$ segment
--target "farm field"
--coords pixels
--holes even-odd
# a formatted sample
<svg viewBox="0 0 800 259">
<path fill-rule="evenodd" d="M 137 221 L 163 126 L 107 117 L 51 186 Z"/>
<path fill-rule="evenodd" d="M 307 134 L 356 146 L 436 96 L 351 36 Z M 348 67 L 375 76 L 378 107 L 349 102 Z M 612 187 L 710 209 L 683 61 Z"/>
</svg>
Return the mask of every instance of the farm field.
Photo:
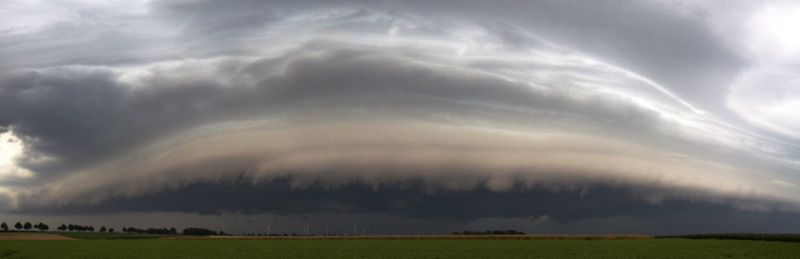
<svg viewBox="0 0 800 259">
<path fill-rule="evenodd" d="M 138 239 L 118 240 L 13 240 L 0 242 L 0 258 L 209 258 L 792 258 L 800 254 L 800 247 L 797 243 L 738 240 L 699 240 L 672 238 L 668 239 L 566 240 L 534 240 L 500 239 L 475 240 L 471 239 L 409 239 L 395 240 L 363 239 L 359 240 L 351 239 L 326 240 L 322 239 L 234 240 L 208 239 L 204 240 Z"/>
<path fill-rule="evenodd" d="M 0 240 L 73 240 L 77 238 L 69 237 L 65 235 L 54 234 L 44 233 L 38 233 L 34 232 L 30 233 L 22 232 L 13 232 L 9 233 L 0 233 Z"/>
<path fill-rule="evenodd" d="M 144 234 L 135 234 L 113 233 L 105 233 L 83 232 L 50 232 L 51 234 L 60 235 L 66 237 L 77 239 L 87 240 L 106 239 L 156 239 L 169 236 L 170 235 Z"/>
</svg>

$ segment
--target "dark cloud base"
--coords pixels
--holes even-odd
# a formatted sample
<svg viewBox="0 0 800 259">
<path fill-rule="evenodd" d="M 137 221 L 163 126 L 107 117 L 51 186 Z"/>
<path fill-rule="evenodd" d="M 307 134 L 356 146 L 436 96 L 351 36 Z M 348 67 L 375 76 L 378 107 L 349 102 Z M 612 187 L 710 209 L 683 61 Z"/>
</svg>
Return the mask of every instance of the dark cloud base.
<svg viewBox="0 0 800 259">
<path fill-rule="evenodd" d="M 186 186 L 180 189 L 129 199 L 117 198 L 94 205 L 71 205 L 55 207 L 23 208 L 11 213 L 30 215 L 99 215 L 130 212 L 167 212 L 196 213 L 202 215 L 219 215 L 229 213 L 245 215 L 269 214 L 291 216 L 329 214 L 356 215 L 390 215 L 408 220 L 420 220 L 453 224 L 460 222 L 465 225 L 476 220 L 491 219 L 501 226 L 507 226 L 503 219 L 535 218 L 545 216 L 554 224 L 561 225 L 578 224 L 582 221 L 612 221 L 622 226 L 628 223 L 618 221 L 623 218 L 636 225 L 646 221 L 648 226 L 640 230 L 651 234 L 670 233 L 749 231 L 783 232 L 800 230 L 800 226 L 792 221 L 798 214 L 774 212 L 767 213 L 738 210 L 722 205 L 684 201 L 666 201 L 658 205 L 631 199 L 626 190 L 601 187 L 595 187 L 588 190 L 526 190 L 520 189 L 504 192 L 495 192 L 482 187 L 467 191 L 453 191 L 434 193 L 425 193 L 420 182 L 413 181 L 399 182 L 395 185 L 385 185 L 374 189 L 369 185 L 357 182 L 333 189 L 327 189 L 318 184 L 302 190 L 292 190 L 290 178 L 254 185 L 243 178 L 224 183 L 199 183 Z M 608 226 L 602 231 L 610 231 Z"/>
<path fill-rule="evenodd" d="M 631 201 L 623 191 L 605 188 L 594 189 L 582 195 L 581 191 L 519 190 L 495 192 L 482 187 L 469 191 L 446 191 L 435 193 L 422 192 L 423 184 L 417 181 L 407 181 L 391 185 L 383 185 L 374 190 L 371 185 L 355 182 L 331 190 L 318 184 L 302 190 L 292 190 L 291 179 L 284 178 L 266 183 L 254 185 L 244 180 L 237 180 L 226 183 L 196 183 L 176 190 L 128 199 L 120 198 L 108 200 L 96 205 L 72 205 L 52 207 L 21 209 L 19 213 L 65 214 L 164 211 L 206 214 L 229 212 L 249 214 L 270 213 L 286 215 L 327 212 L 332 213 L 384 213 L 415 218 L 431 218 L 441 220 L 458 220 L 465 221 L 488 217 L 522 217 L 547 214 L 561 220 L 574 220 L 586 217 L 618 216 L 627 213 L 659 213 L 648 210 L 655 206 L 639 201 Z"/>
</svg>

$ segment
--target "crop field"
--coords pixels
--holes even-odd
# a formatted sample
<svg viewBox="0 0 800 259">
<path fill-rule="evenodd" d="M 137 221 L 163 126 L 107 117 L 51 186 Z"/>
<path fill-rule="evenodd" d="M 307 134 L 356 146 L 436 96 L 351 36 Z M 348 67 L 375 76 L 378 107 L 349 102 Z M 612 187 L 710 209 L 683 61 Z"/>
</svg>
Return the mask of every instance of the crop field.
<svg viewBox="0 0 800 259">
<path fill-rule="evenodd" d="M 112 233 L 104 233 L 82 232 L 51 232 L 51 233 L 71 238 L 78 239 L 88 240 L 105 239 L 156 239 L 169 236 L 169 235 L 143 234 L 134 234 Z"/>
<path fill-rule="evenodd" d="M 63 235 L 43 233 L 36 233 L 14 232 L 8 233 L 0 233 L 0 240 L 72 240 L 77 239 Z"/>
<path fill-rule="evenodd" d="M 719 234 L 703 234 L 683 235 L 663 236 L 659 236 L 655 238 L 675 238 L 698 239 L 719 239 L 742 240 L 753 240 L 770 241 L 793 242 L 800 242 L 800 234 L 767 234 L 745 233 L 723 233 Z"/>
<path fill-rule="evenodd" d="M 0 241 L 0 258 L 792 258 L 800 254 L 800 247 L 797 243 L 742 240 L 728 240 L 667 238 L 659 239 L 557 240 L 551 239 L 242 239 L 238 240 L 212 239 L 96 239 L 74 240 L 20 240 Z"/>
</svg>

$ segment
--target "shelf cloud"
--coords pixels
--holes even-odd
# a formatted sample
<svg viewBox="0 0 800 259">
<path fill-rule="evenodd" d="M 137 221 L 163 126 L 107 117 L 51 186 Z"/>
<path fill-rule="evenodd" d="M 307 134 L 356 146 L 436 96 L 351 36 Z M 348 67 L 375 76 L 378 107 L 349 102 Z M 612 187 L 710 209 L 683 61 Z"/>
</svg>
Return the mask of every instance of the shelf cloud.
<svg viewBox="0 0 800 259">
<path fill-rule="evenodd" d="M 260 1 L 170 1 L 80 2 L 74 7 L 11 1 L 1 4 L 0 55 L 0 213 L 11 215 L 66 215 L 135 213 L 161 213 L 315 215 L 319 213 L 381 215 L 408 219 L 473 221 L 541 217 L 556 225 L 624 216 L 654 218 L 665 211 L 679 213 L 684 221 L 694 211 L 734 211 L 784 219 L 800 211 L 800 141 L 797 134 L 798 65 L 800 39 L 789 35 L 798 5 L 780 1 L 758 5 L 693 4 L 681 1 L 617 1 L 585 3 L 566 1 L 500 2 L 414 2 L 370 4 L 341 1 L 300 4 L 290 1 L 265 4 Z"/>
</svg>

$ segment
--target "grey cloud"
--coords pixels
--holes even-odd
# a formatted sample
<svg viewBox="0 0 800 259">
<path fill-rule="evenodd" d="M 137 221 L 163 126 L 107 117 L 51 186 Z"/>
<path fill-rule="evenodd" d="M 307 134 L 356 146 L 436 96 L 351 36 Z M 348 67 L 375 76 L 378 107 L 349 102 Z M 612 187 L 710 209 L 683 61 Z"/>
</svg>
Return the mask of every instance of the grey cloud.
<svg viewBox="0 0 800 259">
<path fill-rule="evenodd" d="M 745 210 L 774 211 L 794 211 L 798 209 L 790 188 L 748 174 L 732 167 L 604 140 L 562 135 L 528 135 L 481 129 L 468 130 L 453 126 L 409 125 L 393 122 L 368 122 L 346 123 L 345 122 L 313 124 L 306 127 L 293 127 L 232 134 L 201 136 L 163 154 L 156 152 L 157 158 L 133 164 L 114 165 L 68 179 L 57 188 L 19 194 L 21 207 L 38 207 L 98 204 L 113 198 L 133 198 L 170 190 L 177 190 L 196 183 L 213 183 L 230 181 L 231 174 L 238 175 L 255 184 L 289 177 L 293 189 L 302 190 L 318 185 L 334 190 L 355 182 L 367 184 L 376 188 L 412 180 L 419 180 L 427 193 L 470 190 L 484 188 L 504 193 L 520 186 L 528 189 L 571 190 L 604 186 L 629 189 L 630 198 L 655 204 L 674 199 L 724 204 Z"/>
<path fill-rule="evenodd" d="M 572 102 L 562 97 L 532 91 L 523 85 L 506 83 L 484 76 L 470 76 L 465 79 L 456 78 L 469 72 L 437 72 L 427 67 L 403 65 L 406 61 L 382 57 L 374 52 L 363 52 L 345 48 L 332 51 L 323 50 L 324 58 L 305 57 L 302 51 L 285 59 L 245 62 L 235 59 L 218 63 L 190 62 L 171 68 L 155 67 L 145 71 L 148 75 L 138 79 L 134 86 L 120 80 L 120 74 L 109 69 L 86 67 L 66 67 L 19 74 L 5 78 L 1 97 L 3 110 L 0 120 L 4 126 L 13 126 L 16 134 L 27 140 L 28 152 L 56 158 L 56 164 L 66 163 L 58 170 L 70 170 L 95 161 L 99 161 L 189 128 L 221 120 L 242 120 L 289 112 L 297 108 L 317 109 L 326 106 L 358 105 L 362 108 L 403 108 L 403 101 L 422 98 L 425 105 L 441 105 L 423 98 L 445 98 L 453 100 L 514 106 L 542 107 L 569 112 L 587 113 L 587 117 L 629 116 L 647 112 L 632 110 L 620 114 L 596 108 L 614 104 L 600 102 L 588 103 Z M 30 165 L 31 169 L 42 172 L 53 171 L 46 165 Z M 268 76 L 275 73 L 279 63 L 287 63 L 286 71 L 275 76 Z M 389 98 L 391 103 L 385 104 L 374 100 Z M 227 84 L 214 79 L 219 77 L 228 79 Z M 251 81 L 236 81 L 249 77 Z M 401 96 L 393 100 L 392 93 Z"/>
<path fill-rule="evenodd" d="M 369 126 L 383 117 L 408 122 L 471 126 L 527 131 L 558 130 L 572 134 L 611 138 L 633 143 L 630 147 L 591 140 L 573 147 L 554 145 L 591 159 L 601 159 L 593 154 L 595 148 L 622 153 L 617 157 L 632 156 L 638 145 L 656 144 L 665 152 L 692 153 L 690 147 L 705 147 L 690 141 L 669 144 L 679 138 L 665 134 L 658 112 L 618 100 L 601 97 L 578 98 L 555 91 L 535 89 L 523 83 L 505 80 L 481 72 L 423 63 L 383 49 L 373 49 L 324 41 L 311 43 L 280 58 L 248 60 L 239 58 L 159 64 L 128 74 L 101 67 L 63 67 L 13 75 L 4 80 L 1 98 L 4 109 L 0 120 L 25 142 L 28 155 L 17 163 L 37 173 L 26 185 L 36 185 L 49 181 L 67 181 L 54 194 L 46 190 L 25 194 L 39 198 L 23 199 L 45 203 L 97 202 L 108 198 L 101 195 L 136 197 L 171 185 L 180 186 L 198 181 L 215 181 L 217 175 L 248 168 L 252 174 L 270 174 L 270 169 L 252 169 L 264 163 L 295 157 L 298 163 L 325 163 L 332 158 L 326 152 L 303 154 L 295 150 L 237 144 L 243 141 L 278 139 L 279 134 L 217 140 L 194 148 L 200 150 L 229 147 L 229 154 L 209 153 L 206 158 L 179 155 L 184 151 L 165 151 L 188 164 L 180 165 L 170 161 L 132 162 L 118 165 L 132 170 L 109 167 L 102 163 L 121 158 L 204 125 L 228 122 L 277 119 L 282 127 L 302 129 L 307 122 L 328 123 L 341 119 L 354 118 L 357 131 L 375 129 L 378 134 L 396 134 L 405 128 L 401 124 L 394 129 Z M 407 145 L 432 154 L 431 163 L 445 163 L 441 169 L 421 169 L 433 182 L 455 178 L 436 179 L 437 170 L 459 169 L 446 164 L 459 158 L 445 156 L 441 147 L 429 148 L 391 138 L 377 141 L 348 137 L 329 145 L 351 148 L 353 144 L 364 145 L 364 149 L 342 154 L 338 163 L 353 161 L 370 152 L 391 152 L 392 145 Z M 518 154 L 534 151 L 541 141 L 528 148 L 497 142 L 497 154 L 492 144 L 482 143 L 463 148 L 484 151 L 486 163 L 476 165 L 488 171 L 517 166 L 523 174 L 558 165 L 536 160 L 524 161 Z M 685 165 L 659 164 L 658 157 L 671 155 L 654 154 L 622 161 L 644 163 L 644 170 L 673 170 L 686 167 L 707 168 L 709 176 L 736 170 L 724 168 L 733 160 L 715 158 L 715 154 L 681 159 Z M 400 150 L 399 157 L 374 157 L 369 166 L 397 171 L 400 180 L 408 176 L 398 171 L 408 170 L 413 152 Z M 342 129 L 321 127 L 304 133 L 289 134 L 327 145 L 326 134 L 335 134 Z M 96 172 L 89 175 L 95 184 L 89 187 L 80 180 L 87 168 L 107 168 L 116 172 Z M 368 175 L 366 171 L 346 166 L 339 171 L 353 171 L 356 175 L 341 175 L 344 182 Z M 711 190 L 681 196 L 706 201 L 720 195 Z M 469 139 L 468 134 L 443 141 L 442 147 L 461 146 Z M 673 189 L 662 195 L 651 189 L 640 196 L 657 201 L 675 194 Z M 438 134 L 428 129 L 410 127 L 422 142 Z M 612 164 L 595 167 L 602 173 L 618 172 L 633 173 L 633 169 L 618 169 Z M 507 165 L 498 165 L 501 155 L 514 150 L 521 152 L 511 157 Z M 144 181 L 139 187 L 109 191 L 109 187 L 124 185 Z M 750 208 L 757 202 L 727 200 L 722 202 Z M 191 154 L 193 145 L 172 145 Z M 514 175 L 500 177 L 501 181 L 517 180 Z M 659 187 L 674 188 L 670 183 L 658 183 Z M 473 156 L 463 150 L 456 155 Z M 539 175 L 547 182 L 553 176 Z M 495 133 L 476 137 L 493 138 Z M 465 188 L 476 187 L 467 180 Z M 638 180 L 617 180 L 629 184 Z M 589 170 L 588 166 L 571 170 Z M 589 181 L 575 185 L 593 185 Z M 299 169 L 289 164 L 288 170 Z"/>
<path fill-rule="evenodd" d="M 144 25 L 172 32 L 159 36 L 145 36 L 145 32 L 135 31 L 140 37 L 168 42 L 184 42 L 180 47 L 169 43 L 164 47 L 151 46 L 128 35 L 109 35 L 78 41 L 85 53 L 72 48 L 67 52 L 63 46 L 76 45 L 64 39 L 64 33 L 82 34 L 86 28 L 77 27 L 55 28 L 36 35 L 23 35 L 19 37 L 49 37 L 38 41 L 26 38 L 8 37 L 6 52 L 21 58 L 8 57 L 16 64 L 32 66 L 71 64 L 117 64 L 151 62 L 153 54 L 162 59 L 174 59 L 179 57 L 204 58 L 219 55 L 252 55 L 279 46 L 289 44 L 296 38 L 304 37 L 303 33 L 323 33 L 346 24 L 359 24 L 367 26 L 374 22 L 389 27 L 391 20 L 410 16 L 427 17 L 410 20 L 439 34 L 429 34 L 428 38 L 445 38 L 458 39 L 453 24 L 472 23 L 495 35 L 498 39 L 484 39 L 519 48 L 542 48 L 555 44 L 572 47 L 581 52 L 603 59 L 621 67 L 637 67 L 633 71 L 647 76 L 677 92 L 681 97 L 729 119 L 737 119 L 729 114 L 726 107 L 714 94 L 723 92 L 743 63 L 736 55 L 727 51 L 700 21 L 692 21 L 671 14 L 651 4 L 640 2 L 618 2 L 589 5 L 560 1 L 546 1 L 522 3 L 516 8 L 507 8 L 513 3 L 491 4 L 480 2 L 458 3 L 471 8 L 451 9 L 452 3 L 427 3 L 417 2 L 376 4 L 354 3 L 329 3 L 299 4 L 286 2 L 265 4 L 259 1 L 197 1 L 193 2 L 153 2 L 149 6 L 153 13 L 147 16 L 130 18 L 129 26 Z M 340 32 L 348 34 L 383 34 L 388 28 L 376 31 L 352 26 Z M 44 52 L 51 60 L 58 53 L 63 53 L 61 60 L 52 60 L 33 65 L 39 54 Z M 327 26 L 314 24 L 314 11 L 324 16 Z M 51 42 L 58 49 L 28 44 L 32 42 Z M 113 46 L 115 55 L 107 55 L 103 46 Z M 464 16 L 476 17 L 477 22 L 463 20 Z M 146 23 L 141 20 L 150 18 L 159 21 Z M 477 9 L 484 10 L 480 15 L 471 14 Z M 251 44 L 249 39 L 254 39 L 263 44 Z M 550 39 L 549 45 L 542 42 L 544 38 Z M 333 15 L 339 9 L 343 15 Z M 310 11 L 309 17 L 302 16 Z"/>
<path fill-rule="evenodd" d="M 175 59 L 185 56 L 177 52 L 178 47 L 170 44 L 156 44 L 165 40 L 166 36 L 158 33 L 170 34 L 163 28 L 156 28 L 155 25 L 135 17 L 113 17 L 86 22 L 77 21 L 73 23 L 65 22 L 44 27 L 40 33 L 11 35 L 1 35 L 0 40 L 0 67 L 5 71 L 15 71 L 33 68 L 43 68 L 67 65 L 120 65 L 144 63 L 167 59 Z M 108 10 L 93 10 L 90 12 L 104 12 Z M 84 14 L 74 14 L 79 17 Z M 86 16 L 81 19 L 91 19 Z"/>
<path fill-rule="evenodd" d="M 729 44 L 721 40 L 701 16 L 680 16 L 670 11 L 662 3 L 643 1 L 596 1 L 591 4 L 579 1 L 549 1 L 503 2 L 460 1 L 456 3 L 446 1 L 433 3 L 416 2 L 403 5 L 401 10 L 424 13 L 433 16 L 449 13 L 456 17 L 479 17 L 468 22 L 486 20 L 479 23 L 497 34 L 507 45 L 521 47 L 542 47 L 541 39 L 546 39 L 551 44 L 566 46 L 573 51 L 580 52 L 632 70 L 668 87 L 682 98 L 702 109 L 711 111 L 730 120 L 738 120 L 718 95 L 725 93 L 737 74 L 748 66 L 747 61 L 741 54 L 729 49 Z M 454 4 L 466 8 L 451 8 Z"/>
<path fill-rule="evenodd" d="M 728 114 L 726 105 L 718 97 L 731 83 L 736 73 L 747 66 L 745 61 L 739 54 L 727 49 L 724 42 L 720 41 L 712 30 L 699 19 L 695 20 L 677 16 L 647 2 L 637 1 L 611 1 L 596 3 L 592 6 L 570 1 L 552 1 L 542 5 L 546 8 L 516 9 L 540 11 L 541 15 L 528 15 L 542 32 L 578 49 L 622 67 L 633 67 L 634 71 L 667 86 L 681 97 L 702 108 L 731 119 L 737 118 Z"/>
<path fill-rule="evenodd" d="M 180 24 L 181 26 L 175 30 L 180 32 L 179 40 L 187 44 L 181 46 L 184 52 L 194 55 L 210 56 L 219 55 L 241 55 L 244 50 L 239 46 L 243 36 L 248 35 L 261 35 L 267 28 L 267 24 L 278 20 L 281 11 L 274 2 L 254 1 L 202 1 L 184 2 L 154 1 L 148 5 L 156 12 L 158 17 L 166 21 L 165 24 Z"/>
</svg>

